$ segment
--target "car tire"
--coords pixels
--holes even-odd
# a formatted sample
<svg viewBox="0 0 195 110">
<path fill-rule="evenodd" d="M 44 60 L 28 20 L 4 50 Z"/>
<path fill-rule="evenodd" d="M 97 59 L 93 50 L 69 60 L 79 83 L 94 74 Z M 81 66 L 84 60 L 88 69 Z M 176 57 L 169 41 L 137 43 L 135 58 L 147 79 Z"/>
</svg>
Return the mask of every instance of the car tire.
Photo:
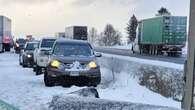
<svg viewBox="0 0 195 110">
<path fill-rule="evenodd" d="M 44 82 L 46 87 L 53 87 L 54 85 L 54 80 L 53 82 L 52 77 L 48 76 L 46 72 L 44 75 Z"/>
<path fill-rule="evenodd" d="M 21 58 L 21 56 L 19 56 L 19 65 L 22 65 Z"/>
<path fill-rule="evenodd" d="M 23 59 L 22 65 L 25 69 L 27 66 L 24 62 L 24 61 Z"/>
<path fill-rule="evenodd" d="M 36 75 L 40 75 L 41 73 L 41 69 L 37 64 L 35 70 Z"/>
<path fill-rule="evenodd" d="M 99 77 L 94 80 L 95 79 L 91 79 L 96 82 L 91 82 L 88 86 L 96 87 L 100 84 L 101 80 L 101 77 Z"/>
<path fill-rule="evenodd" d="M 19 59 L 19 65 L 23 65 L 22 64 L 20 60 L 20 57 Z"/>
<path fill-rule="evenodd" d="M 63 83 L 62 86 L 66 88 L 70 88 L 71 86 L 71 85 L 67 83 Z"/>
<path fill-rule="evenodd" d="M 92 85 L 92 87 L 97 87 L 97 85 Z"/>
<path fill-rule="evenodd" d="M 36 67 L 33 66 L 33 72 L 36 72 Z"/>
<path fill-rule="evenodd" d="M 71 85 L 69 81 L 70 80 L 65 77 L 66 78 L 62 81 L 63 80 L 60 80 L 60 84 L 64 87 L 67 88 L 71 87 Z"/>
<path fill-rule="evenodd" d="M 28 67 L 24 64 L 21 65 L 25 68 Z"/>
<path fill-rule="evenodd" d="M 90 83 L 86 85 L 89 87 L 97 87 L 97 84 Z"/>
</svg>

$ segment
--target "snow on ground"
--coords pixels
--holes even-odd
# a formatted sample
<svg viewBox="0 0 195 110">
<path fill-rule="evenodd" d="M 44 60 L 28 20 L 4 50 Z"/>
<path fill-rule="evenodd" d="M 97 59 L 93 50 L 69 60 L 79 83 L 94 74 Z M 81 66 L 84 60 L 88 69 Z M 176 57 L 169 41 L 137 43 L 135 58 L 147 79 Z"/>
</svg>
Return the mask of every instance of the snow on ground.
<svg viewBox="0 0 195 110">
<path fill-rule="evenodd" d="M 16 55 L 7 53 L 5 54 L 1 54 L 0 57 L 0 84 L 1 89 L 0 90 L 0 99 L 4 100 L 13 105 L 20 108 L 22 110 L 30 110 L 28 109 L 35 110 L 43 110 L 47 108 L 47 103 L 51 100 L 53 95 L 57 95 L 64 94 L 77 90 L 81 89 L 77 87 L 73 87 L 69 89 L 60 87 L 55 87 L 49 88 L 44 86 L 43 77 L 44 76 L 35 76 L 35 75 L 32 70 L 27 68 L 25 69 L 18 65 L 18 55 Z"/>
<path fill-rule="evenodd" d="M 132 44 L 127 44 L 129 45 L 116 45 L 109 48 L 122 49 L 126 49 L 131 50 L 132 46 Z"/>
<path fill-rule="evenodd" d="M 0 85 L 1 89 L 0 90 L 0 99 L 1 99 L 15 106 L 20 108 L 22 110 L 46 110 L 49 104 L 47 103 L 51 101 L 53 96 L 58 95 L 68 95 L 68 93 L 81 89 L 81 87 L 76 87 L 74 86 L 70 88 L 65 88 L 58 86 L 49 88 L 44 86 L 43 78 L 42 74 L 41 76 L 37 76 L 33 73 L 32 69 L 26 68 L 22 68 L 18 63 L 18 55 L 16 55 L 12 53 L 2 53 L 4 54 L 0 54 Z M 132 78 L 132 77 L 125 73 L 119 75 L 117 78 L 116 82 L 111 85 L 106 86 L 102 84 L 107 81 L 105 80 L 109 80 L 111 76 L 110 71 L 105 68 L 102 68 L 102 83 L 101 85 L 97 87 L 100 97 L 100 98 L 113 100 L 124 101 L 134 102 L 139 103 L 152 104 L 156 105 L 169 106 L 173 107 L 180 108 L 180 103 L 164 97 L 156 93 L 154 93 L 150 91 L 146 88 L 139 85 L 138 85 L 137 81 Z"/>
<path fill-rule="evenodd" d="M 169 62 L 161 61 L 154 60 L 144 59 L 132 57 L 127 56 L 123 56 L 110 54 L 105 54 L 104 52 L 103 56 L 108 57 L 112 57 L 128 61 L 137 62 L 138 63 L 152 65 L 156 66 L 160 66 L 164 67 L 177 69 L 182 70 L 183 68 L 183 64 L 178 64 Z"/>
<path fill-rule="evenodd" d="M 178 109 L 167 107 L 158 106 L 143 104 L 137 103 L 125 102 L 109 100 L 93 98 L 88 98 L 78 97 L 60 96 L 55 96 L 52 100 L 51 104 L 50 105 L 50 109 L 55 110 L 89 110 L 180 110 Z"/>
<path fill-rule="evenodd" d="M 182 49 L 182 53 L 184 56 L 187 55 L 188 47 L 188 42 L 186 42 L 186 44 L 184 48 Z"/>
<path fill-rule="evenodd" d="M 121 73 L 117 75 L 117 78 L 115 83 L 111 84 L 108 88 L 98 89 L 99 94 L 101 98 L 106 99 L 108 99 L 118 101 L 126 101 L 131 102 L 148 104 L 164 106 L 168 106 L 173 107 L 180 108 L 180 102 L 173 101 L 172 99 L 169 99 L 162 96 L 158 94 L 151 91 L 145 87 L 141 86 L 137 83 L 138 81 L 133 78 L 132 77 L 130 74 L 125 73 Z M 108 74 L 102 74 L 104 75 L 103 78 L 104 78 L 102 82 L 103 84 L 105 80 L 107 80 L 112 76 Z M 104 67 L 102 71 L 106 71 L 108 72 L 110 71 L 106 69 Z M 101 88 L 101 86 L 99 87 Z"/>
</svg>

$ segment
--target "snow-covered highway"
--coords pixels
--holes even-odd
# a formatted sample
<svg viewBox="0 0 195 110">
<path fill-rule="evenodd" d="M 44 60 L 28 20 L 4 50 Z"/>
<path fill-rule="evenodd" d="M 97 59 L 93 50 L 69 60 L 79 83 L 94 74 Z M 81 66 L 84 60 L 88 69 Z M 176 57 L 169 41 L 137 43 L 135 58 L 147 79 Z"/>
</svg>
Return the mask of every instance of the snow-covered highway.
<svg viewBox="0 0 195 110">
<path fill-rule="evenodd" d="M 43 76 L 42 75 L 38 76 L 36 76 L 32 70 L 33 69 L 27 68 L 23 68 L 19 66 L 18 59 L 18 55 L 13 53 L 4 53 L 0 54 L 0 99 L 1 99 L 21 109 L 22 110 L 47 110 L 48 108 L 49 102 L 51 102 L 53 96 L 58 95 L 68 95 L 68 93 L 78 90 L 85 87 L 79 87 L 73 86 L 70 88 L 64 88 L 60 86 L 53 87 L 49 88 L 50 87 L 45 87 L 43 80 Z M 123 73 L 125 74 L 119 76 L 119 81 L 112 85 L 113 86 L 109 86 L 101 85 L 105 83 L 103 83 L 97 87 L 98 93 L 99 91 L 100 98 L 118 101 L 126 101 L 131 102 L 148 104 L 165 106 L 169 106 L 173 107 L 180 108 L 180 103 L 164 97 L 156 93 L 152 92 L 146 88 L 141 86 L 132 78 L 127 74 Z M 104 82 L 109 75 L 109 71 L 102 67 L 102 82 Z"/>
</svg>

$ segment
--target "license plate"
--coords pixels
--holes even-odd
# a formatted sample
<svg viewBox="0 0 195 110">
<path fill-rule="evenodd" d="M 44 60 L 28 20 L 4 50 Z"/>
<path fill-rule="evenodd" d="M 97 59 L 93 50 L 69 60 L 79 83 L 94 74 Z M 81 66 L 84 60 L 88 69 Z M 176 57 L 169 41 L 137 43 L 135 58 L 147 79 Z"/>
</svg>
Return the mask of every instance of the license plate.
<svg viewBox="0 0 195 110">
<path fill-rule="evenodd" d="M 79 76 L 79 72 L 77 71 L 72 71 L 71 73 L 70 71 L 70 76 Z"/>
</svg>

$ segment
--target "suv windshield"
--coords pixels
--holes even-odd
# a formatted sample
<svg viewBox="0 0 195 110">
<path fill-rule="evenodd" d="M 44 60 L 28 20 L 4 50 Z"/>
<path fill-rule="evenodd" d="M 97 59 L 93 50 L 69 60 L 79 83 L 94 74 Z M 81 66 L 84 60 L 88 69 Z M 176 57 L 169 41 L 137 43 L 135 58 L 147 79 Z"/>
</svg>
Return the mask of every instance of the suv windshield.
<svg viewBox="0 0 195 110">
<path fill-rule="evenodd" d="M 43 39 L 41 45 L 42 48 L 52 48 L 53 45 L 55 41 L 55 39 Z"/>
<path fill-rule="evenodd" d="M 20 44 L 25 44 L 26 40 L 25 42 L 25 39 L 19 39 L 16 41 Z"/>
<path fill-rule="evenodd" d="M 26 50 L 35 50 L 35 49 L 38 45 L 38 43 L 28 43 L 25 49 Z"/>
<path fill-rule="evenodd" d="M 81 56 L 79 57 L 86 56 L 92 56 L 92 51 L 91 47 L 87 44 L 56 44 L 55 48 L 54 49 L 54 55 L 68 56 L 66 57 L 71 56 Z"/>
</svg>

